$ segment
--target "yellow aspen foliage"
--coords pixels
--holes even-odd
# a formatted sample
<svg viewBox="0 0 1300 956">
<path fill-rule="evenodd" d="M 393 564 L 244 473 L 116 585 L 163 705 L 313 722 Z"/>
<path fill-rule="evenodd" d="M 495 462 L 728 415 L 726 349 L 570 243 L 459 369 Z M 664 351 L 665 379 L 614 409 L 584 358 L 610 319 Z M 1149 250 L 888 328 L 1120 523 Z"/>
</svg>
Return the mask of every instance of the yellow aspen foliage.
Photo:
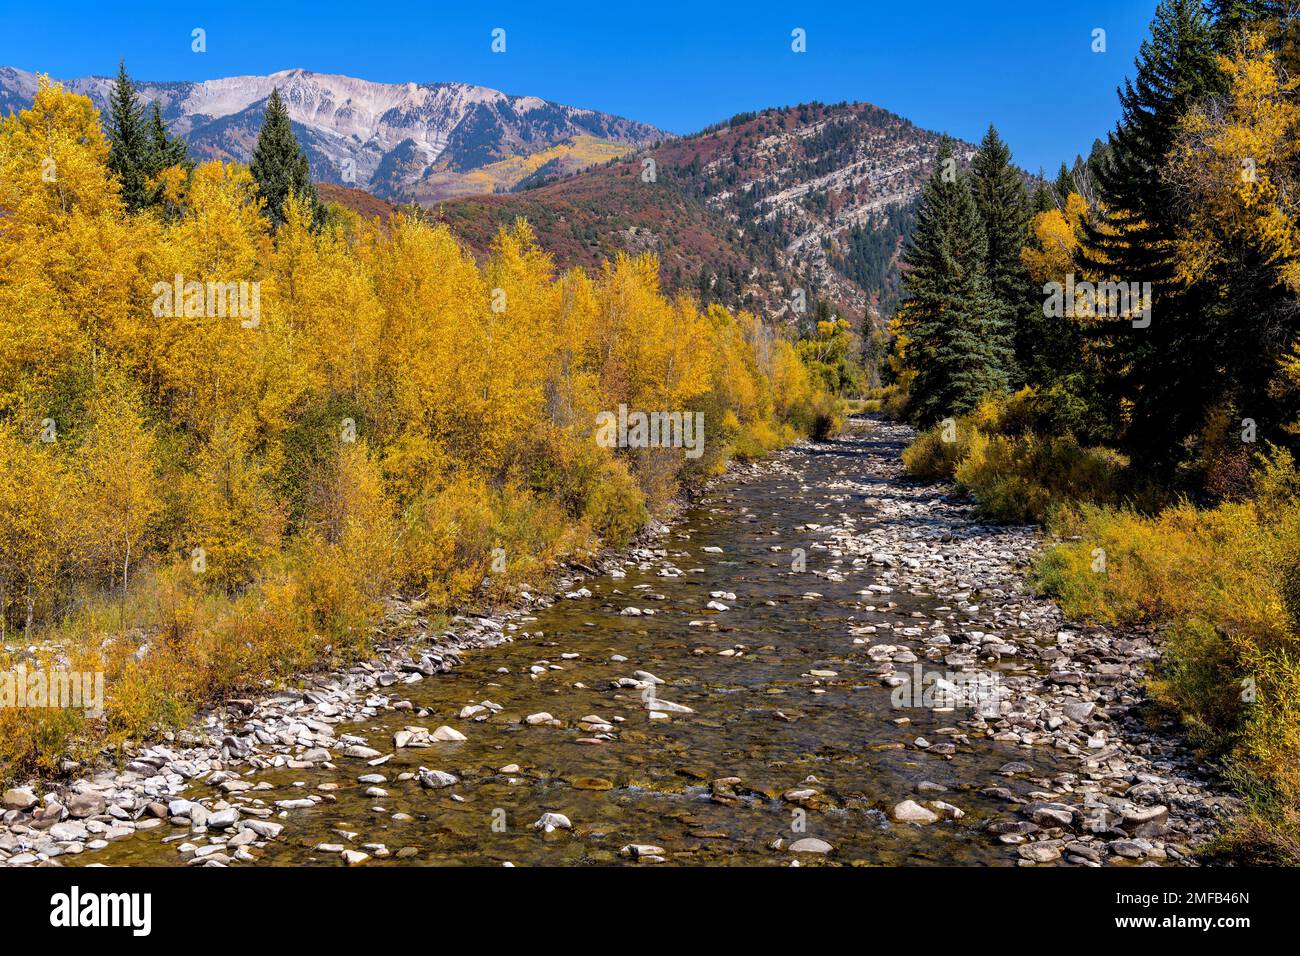
<svg viewBox="0 0 1300 956">
<path fill-rule="evenodd" d="M 550 354 L 557 344 L 553 337 L 563 292 L 554 281 L 552 260 L 537 247 L 531 227 L 521 219 L 509 230 L 502 229 L 495 239 L 484 273 L 487 290 L 486 310 L 482 321 L 486 334 L 483 341 L 484 376 L 478 387 L 482 393 L 483 452 L 489 462 L 505 463 L 516 443 L 515 437 L 540 425 L 544 410 L 547 377 L 552 365 Z"/>
<path fill-rule="evenodd" d="M 241 421 L 248 427 L 277 427 L 303 390 L 289 356 L 293 325 L 273 307 L 273 290 L 261 275 L 270 246 L 268 225 L 262 217 L 253 182 L 245 168 L 213 161 L 193 170 L 183 216 L 165 226 L 144 268 L 148 283 L 143 354 L 136 357 L 160 402 L 176 424 L 206 438 L 222 423 Z"/>
<path fill-rule="evenodd" d="M 106 170 L 107 148 L 97 114 L 89 100 L 42 79 L 31 108 L 0 120 L 0 205 L 4 223 L 0 239 L 0 408 L 11 407 L 16 397 L 45 390 L 69 374 L 73 366 L 91 362 L 93 347 L 106 348 L 116 335 L 116 320 L 135 311 L 137 241 L 134 226 L 124 216 L 116 182 Z"/>
<path fill-rule="evenodd" d="M 1239 252 L 1242 245 L 1255 250 L 1272 271 L 1275 282 L 1294 296 L 1300 293 L 1300 181 L 1295 172 L 1300 154 L 1300 78 L 1288 74 L 1262 34 L 1248 34 L 1231 57 L 1219 57 L 1219 66 L 1231 82 L 1227 104 L 1193 107 L 1181 120 L 1177 145 L 1169 158 L 1167 176 L 1185 194 L 1188 211 L 1184 226 L 1175 240 L 1179 280 L 1190 285 Z M 1289 355 L 1282 359 L 1273 388 L 1278 394 L 1300 389 L 1300 337 Z M 1299 421 L 1291 429 L 1300 430 Z"/>
<path fill-rule="evenodd" d="M 306 202 L 295 197 L 286 206 L 286 220 L 279 232 L 271 260 L 275 313 L 266 330 L 268 337 L 287 337 L 293 362 L 314 374 L 312 380 L 292 383 L 326 395 L 347 394 L 357 398 L 372 392 L 381 350 L 382 312 L 365 268 L 341 230 L 312 231 L 312 212 Z"/>
<path fill-rule="evenodd" d="M 278 553 L 287 524 L 286 510 L 269 486 L 270 470 L 253 455 L 247 439 L 232 427 L 221 427 L 189 465 L 176 506 L 179 510 L 178 522 L 183 530 L 177 547 L 195 575 L 219 590 L 232 591 L 252 581 L 260 565 Z"/>
<path fill-rule="evenodd" d="M 703 395 L 709 387 L 708 328 L 693 300 L 682 298 L 670 302 L 660 293 L 657 260 L 648 254 L 633 258 L 621 253 L 612 264 L 606 261 L 596 284 L 597 312 L 593 332 L 597 363 L 601 370 L 601 386 L 608 408 L 623 403 L 635 409 L 687 409 L 691 401 Z"/>
<path fill-rule="evenodd" d="M 388 417 L 393 427 L 418 428 L 441 440 L 450 453 L 472 461 L 483 451 L 478 426 L 485 401 L 481 377 L 485 372 L 486 339 L 485 316 L 489 301 L 488 290 L 472 257 L 461 248 L 446 227 L 399 215 L 390 220 L 388 240 L 373 250 L 372 275 L 377 297 L 385 305 L 379 378 L 390 406 Z"/>
<path fill-rule="evenodd" d="M 1036 215 L 1031 224 L 1032 243 L 1021 249 L 1021 261 L 1035 282 L 1043 283 L 1052 282 L 1064 283 L 1066 275 L 1075 270 L 1075 257 L 1083 238 L 1083 232 L 1089 213 L 1087 202 L 1080 194 L 1072 192 L 1067 196 L 1063 209 L 1049 209 Z"/>
<path fill-rule="evenodd" d="M 163 171 L 156 182 L 162 205 L 127 216 L 97 114 L 89 101 L 43 79 L 32 107 L 0 121 L 0 629 L 55 628 L 86 637 L 69 655 L 88 654 L 109 674 L 107 726 L 115 741 L 180 721 L 203 699 L 288 675 L 328 654 L 360 652 L 385 596 L 396 589 L 448 608 L 507 598 L 524 581 L 536 587 L 561 558 L 628 541 L 681 487 L 738 455 L 758 455 L 796 437 L 831 430 L 840 407 L 792 344 L 753 316 L 663 293 L 655 257 L 621 255 L 594 274 L 558 271 L 524 220 L 500 231 L 482 264 L 442 225 L 419 213 L 395 215 L 382 227 L 336 208 L 318 225 L 303 202 L 287 203 L 284 222 L 273 235 L 249 170 L 217 161 Z M 703 447 L 613 447 L 597 438 L 598 419 L 624 405 L 631 411 L 704 418 Z M 17 728 L 0 720 L 0 753 L 35 761 L 42 732 L 69 741 L 76 727 Z M 153 650 L 140 661 L 128 643 L 101 640 L 124 627 L 144 632 Z M 849 336 L 839 327 L 826 333 L 831 353 Z"/>
<path fill-rule="evenodd" d="M 791 343 L 783 339 L 775 339 L 770 346 L 769 377 L 774 398 L 774 411 L 777 422 L 790 422 L 796 419 L 801 410 L 812 405 L 814 389 L 808 370 L 799 358 L 796 350 Z"/>
<path fill-rule="evenodd" d="M 302 575 L 309 602 L 318 619 L 316 624 L 342 638 L 361 640 L 366 625 L 398 576 L 399 527 L 383 485 L 380 470 L 364 442 L 340 442 L 312 479 L 302 547 Z"/>
<path fill-rule="evenodd" d="M 713 361 L 708 399 L 705 404 L 706 426 L 712 421 L 714 428 L 709 434 L 710 444 L 706 446 L 704 467 L 715 471 L 725 464 L 728 448 L 748 457 L 755 457 L 783 443 L 772 425 L 775 412 L 772 395 L 771 336 L 751 314 L 744 312 L 734 317 L 720 305 L 711 305 L 706 313 L 713 342 L 710 348 Z"/>
<path fill-rule="evenodd" d="M 77 511 L 68 505 L 76 501 L 75 482 L 62 461 L 57 443 L 40 443 L 35 434 L 25 435 L 12 423 L 0 422 L 0 633 L 7 633 L 11 625 L 27 629 L 39 612 L 52 610 L 53 591 L 62 576 L 75 568 L 75 550 L 82 536 Z"/>
<path fill-rule="evenodd" d="M 1224 260 L 1231 245 L 1244 240 L 1254 245 L 1275 268 L 1278 281 L 1293 293 L 1300 293 L 1300 206 L 1293 166 L 1300 151 L 1300 106 L 1295 99 L 1300 77 L 1287 77 L 1261 34 L 1250 34 L 1232 57 L 1219 57 L 1219 66 L 1230 80 L 1230 94 L 1225 107 L 1196 106 L 1188 110 L 1181 122 L 1178 143 L 1170 157 L 1167 175 L 1186 194 L 1189 214 L 1176 242 L 1179 280 L 1190 285 Z"/>
<path fill-rule="evenodd" d="M 552 348 L 548 356 L 550 365 L 546 377 L 545 393 L 546 413 L 552 425 L 563 428 L 590 424 L 601 405 L 599 369 L 595 362 L 595 353 L 592 347 L 594 325 L 598 310 L 594 284 L 583 271 L 575 269 L 562 276 L 557 283 L 559 296 L 551 333 Z"/>
<path fill-rule="evenodd" d="M 89 424 L 77 456 L 82 476 L 83 488 L 80 505 L 93 536 L 100 565 L 109 569 L 109 580 L 117 579 L 125 596 L 131 568 L 146 555 L 153 526 L 162 506 L 158 485 L 155 435 L 144 420 L 143 409 L 128 385 L 119 375 L 109 375 L 91 404 Z"/>
</svg>

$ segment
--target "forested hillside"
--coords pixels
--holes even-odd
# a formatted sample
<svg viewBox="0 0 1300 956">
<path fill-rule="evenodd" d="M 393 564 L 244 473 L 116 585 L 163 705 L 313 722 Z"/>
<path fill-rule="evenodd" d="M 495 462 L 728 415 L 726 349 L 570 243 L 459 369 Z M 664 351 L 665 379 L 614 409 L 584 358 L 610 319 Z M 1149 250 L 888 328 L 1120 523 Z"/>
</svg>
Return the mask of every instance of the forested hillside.
<svg viewBox="0 0 1300 956">
<path fill-rule="evenodd" d="M 910 226 L 919 189 L 932 164 L 941 138 L 871 104 L 811 104 L 746 114 L 692 136 L 671 140 L 554 183 L 541 176 L 511 195 L 461 199 L 438 206 L 439 214 L 476 249 L 485 250 L 495 229 L 521 215 L 535 224 L 541 244 L 563 264 L 589 265 L 622 251 L 654 250 L 660 257 L 665 284 L 729 306 L 749 308 L 777 320 L 797 322 L 821 301 L 857 325 L 868 312 L 875 318 L 891 314 L 899 293 L 898 252 Z M 974 148 L 957 144 L 963 165 Z M 797 289 L 807 309 L 794 308 Z"/>
</svg>

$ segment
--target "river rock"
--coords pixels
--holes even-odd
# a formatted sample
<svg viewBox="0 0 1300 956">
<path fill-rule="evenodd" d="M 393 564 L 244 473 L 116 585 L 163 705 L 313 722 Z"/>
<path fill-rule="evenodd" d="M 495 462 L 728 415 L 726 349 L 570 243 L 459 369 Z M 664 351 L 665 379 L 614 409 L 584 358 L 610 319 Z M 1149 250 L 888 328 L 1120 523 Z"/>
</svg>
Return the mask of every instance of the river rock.
<svg viewBox="0 0 1300 956">
<path fill-rule="evenodd" d="M 98 815 L 105 812 L 106 804 L 104 797 L 97 793 L 81 792 L 72 795 L 66 804 L 69 816 L 77 818 L 84 818 Z"/>
<path fill-rule="evenodd" d="M 1145 808 L 1132 807 L 1124 810 L 1122 814 L 1122 828 L 1133 835 L 1146 837 L 1155 836 L 1164 831 L 1168 821 L 1169 812 L 1167 806 L 1161 805 Z"/>
<path fill-rule="evenodd" d="M 1060 848 L 1054 844 L 1046 842 L 1021 845 L 1017 850 L 1022 859 L 1035 863 L 1046 863 L 1059 860 L 1061 856 Z"/>
<path fill-rule="evenodd" d="M 212 812 L 208 817 L 207 826 L 213 829 L 225 829 L 234 825 L 240 820 L 240 811 L 234 807 Z"/>
<path fill-rule="evenodd" d="M 419 772 L 419 783 L 427 789 L 441 789 L 459 783 L 459 778 L 449 773 L 438 770 L 428 770 L 421 768 Z"/>
<path fill-rule="evenodd" d="M 894 806 L 892 813 L 893 819 L 898 822 L 925 824 L 931 824 L 939 821 L 939 816 L 931 810 L 911 800 L 906 800 Z"/>
<path fill-rule="evenodd" d="M 1074 821 L 1074 812 L 1069 806 L 1059 803 L 1035 803 L 1025 806 L 1025 813 L 1036 823 L 1043 826 L 1071 827 Z"/>
<path fill-rule="evenodd" d="M 655 698 L 648 698 L 643 701 L 644 706 L 648 709 L 664 713 L 678 713 L 687 714 L 694 713 L 693 709 L 687 706 Z"/>
<path fill-rule="evenodd" d="M 562 814 L 551 812 L 545 812 L 534 825 L 534 829 L 540 829 L 547 833 L 553 832 L 558 829 L 572 830 L 572 824 L 568 817 Z"/>
<path fill-rule="evenodd" d="M 809 837 L 805 837 L 797 841 L 790 845 L 789 850 L 796 853 L 829 854 L 833 851 L 833 846 L 829 843 L 821 839 Z"/>
<path fill-rule="evenodd" d="M 27 810 L 37 804 L 38 798 L 32 790 L 24 787 L 5 790 L 1 801 L 6 809 Z"/>
<path fill-rule="evenodd" d="M 242 821 L 242 828 L 252 832 L 262 839 L 276 839 L 284 829 L 284 825 L 271 821 L 252 819 Z"/>
<path fill-rule="evenodd" d="M 626 857 L 637 859 L 649 857 L 662 857 L 665 853 L 664 848 L 658 846 L 646 844 L 629 844 L 624 846 L 620 850 L 620 855 Z"/>
</svg>

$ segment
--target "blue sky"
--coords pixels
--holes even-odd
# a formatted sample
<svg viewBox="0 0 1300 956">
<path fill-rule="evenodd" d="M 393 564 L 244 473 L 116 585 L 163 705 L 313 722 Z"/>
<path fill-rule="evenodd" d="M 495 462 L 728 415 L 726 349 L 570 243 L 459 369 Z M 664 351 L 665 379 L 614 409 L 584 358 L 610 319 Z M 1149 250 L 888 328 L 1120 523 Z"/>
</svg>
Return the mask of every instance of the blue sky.
<svg viewBox="0 0 1300 956">
<path fill-rule="evenodd" d="M 1052 170 L 1110 130 L 1119 114 L 1115 89 L 1131 68 L 1157 0 L 984 0 L 897 0 L 848 3 L 678 3 L 671 0 L 496 4 L 464 0 L 452 3 L 278 3 L 110 3 L 69 0 L 55 4 L 0 0 L 0 64 L 66 77 L 114 73 L 119 56 L 140 80 L 203 79 L 299 67 L 389 82 L 463 81 L 625 115 L 677 133 L 690 132 L 743 111 L 812 100 L 873 102 L 925 126 L 977 142 L 990 121 L 998 126 L 1024 168 Z M 191 52 L 191 30 L 206 30 L 207 53 Z M 791 30 L 806 30 L 807 53 L 791 52 Z M 506 29 L 506 53 L 491 53 L 491 31 Z M 1096 28 L 1106 30 L 1106 53 L 1091 51 Z"/>
</svg>

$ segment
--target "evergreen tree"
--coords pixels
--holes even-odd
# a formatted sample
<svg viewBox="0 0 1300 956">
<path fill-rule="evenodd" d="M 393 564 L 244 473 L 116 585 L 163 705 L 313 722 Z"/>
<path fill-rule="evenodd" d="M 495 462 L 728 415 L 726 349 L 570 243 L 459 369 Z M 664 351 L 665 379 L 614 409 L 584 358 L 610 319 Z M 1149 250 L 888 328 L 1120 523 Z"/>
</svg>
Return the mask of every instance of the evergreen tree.
<svg viewBox="0 0 1300 956">
<path fill-rule="evenodd" d="M 119 71 L 110 97 L 106 131 L 110 147 L 108 166 L 120 181 L 122 197 L 128 211 L 136 212 L 148 203 L 147 181 L 151 143 L 144 119 L 144 108 L 139 102 L 135 88 L 126 71 L 123 60 L 119 64 Z"/>
<path fill-rule="evenodd" d="M 1011 152 L 991 124 L 972 163 L 971 191 L 983 228 L 987 247 L 984 268 L 996 309 L 990 332 L 990 346 L 997 354 L 1011 382 L 1024 383 L 1024 371 L 1032 365 L 1036 330 L 1029 320 L 1032 294 L 1028 274 L 1021 261 L 1020 252 L 1028 238 L 1028 196 L 1021 173 L 1011 164 Z"/>
<path fill-rule="evenodd" d="M 1294 0 L 1210 0 L 1207 6 L 1213 20 L 1213 34 L 1217 49 L 1226 55 L 1231 55 L 1247 31 L 1261 32 L 1268 40 L 1272 48 L 1279 53 L 1283 67 L 1293 76 L 1300 67 L 1300 32 L 1296 22 L 1297 12 Z"/>
<path fill-rule="evenodd" d="M 188 170 L 192 167 L 184 141 L 168 135 L 158 102 L 154 101 L 146 118 L 146 108 L 140 101 L 136 90 L 125 69 L 124 61 L 120 61 L 119 72 L 110 96 L 106 130 L 110 146 L 109 166 L 121 183 L 123 200 L 128 211 L 135 212 L 159 202 L 158 190 L 150 187 L 150 181 L 169 166 L 178 165 Z"/>
<path fill-rule="evenodd" d="M 1110 213 L 1102 227 L 1092 229 L 1088 240 L 1098 259 L 1132 275 L 1140 275 L 1153 281 L 1169 274 L 1168 246 L 1176 205 L 1170 186 L 1164 181 L 1160 168 L 1174 143 L 1178 119 L 1187 107 L 1208 93 L 1223 91 L 1223 78 L 1216 64 L 1210 29 L 1197 0 L 1161 0 L 1151 27 L 1151 37 L 1141 44 L 1135 80 L 1126 80 L 1120 95 L 1122 119 L 1111 136 L 1109 154 L 1096 173 L 1102 200 Z"/>
<path fill-rule="evenodd" d="M 1040 170 L 1039 178 L 1032 193 L 1030 201 L 1031 217 L 1058 207 L 1057 201 L 1052 189 L 1043 178 L 1043 174 Z"/>
<path fill-rule="evenodd" d="M 147 126 L 149 137 L 149 174 L 154 177 L 163 170 L 173 166 L 179 166 L 187 170 L 194 168 L 185 143 L 180 137 L 174 137 L 169 134 L 163 119 L 159 103 L 155 99 Z"/>
<path fill-rule="evenodd" d="M 908 296 L 899 313 L 908 342 L 909 363 L 917 370 L 911 386 L 911 414 L 916 423 L 923 425 L 970 410 L 984 394 L 1006 388 L 1007 375 L 995 342 L 996 308 L 983 267 L 988 250 L 979 214 L 966 177 L 957 175 L 951 142 L 945 139 L 938 154 L 938 168 L 924 186 L 917 224 L 903 256 L 908 268 L 903 282 Z"/>
<path fill-rule="evenodd" d="M 1122 117 L 1094 172 L 1102 211 L 1087 227 L 1082 259 L 1086 270 L 1127 283 L 1152 283 L 1151 326 L 1137 329 L 1126 321 L 1099 323 L 1097 331 L 1111 340 L 1112 400 L 1132 402 L 1131 420 L 1122 441 L 1141 466 L 1168 470 L 1177 463 L 1176 448 L 1202 421 L 1207 401 L 1206 380 L 1214 375 L 1203 312 L 1205 292 L 1174 287 L 1171 249 L 1181 207 L 1161 169 L 1176 140 L 1178 119 L 1187 107 L 1205 95 L 1222 91 L 1224 82 L 1216 63 L 1210 26 L 1197 0 L 1162 0 L 1156 11 L 1149 38 L 1140 46 L 1135 79 L 1126 81 L 1120 93 Z"/>
<path fill-rule="evenodd" d="M 308 159 L 292 130 L 290 118 L 276 87 L 267 102 L 264 120 L 249 169 L 266 204 L 265 213 L 275 228 L 285 221 L 285 205 L 290 195 L 305 197 L 312 207 L 314 219 L 318 224 L 323 221 L 324 209 L 310 176 Z"/>
<path fill-rule="evenodd" d="M 1078 191 L 1072 170 L 1066 163 L 1062 161 L 1056 179 L 1053 184 L 1053 188 L 1058 206 L 1063 206 L 1070 193 Z"/>
</svg>

